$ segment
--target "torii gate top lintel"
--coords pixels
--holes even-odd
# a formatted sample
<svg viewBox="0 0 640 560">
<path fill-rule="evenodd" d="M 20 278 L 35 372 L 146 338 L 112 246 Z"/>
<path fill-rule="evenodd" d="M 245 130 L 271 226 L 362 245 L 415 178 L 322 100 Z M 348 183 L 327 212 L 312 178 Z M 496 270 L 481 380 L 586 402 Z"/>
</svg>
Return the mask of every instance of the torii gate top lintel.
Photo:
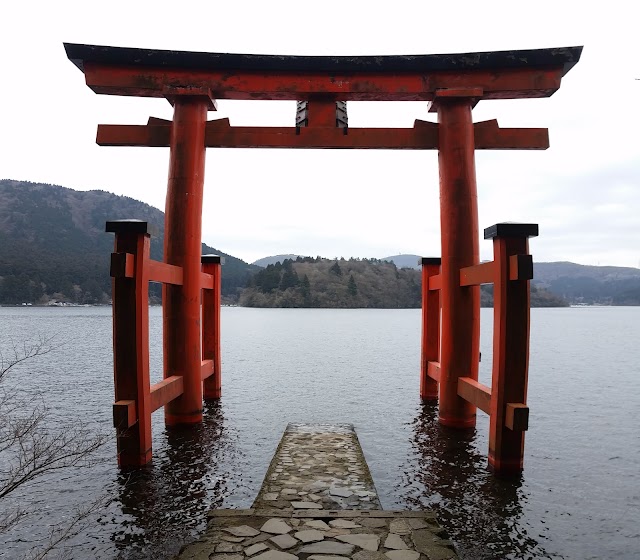
<svg viewBox="0 0 640 560">
<path fill-rule="evenodd" d="M 188 77 L 190 86 L 208 87 L 217 99 L 278 99 L 301 100 L 314 93 L 332 95 L 342 101 L 365 100 L 432 100 L 437 89 L 457 87 L 483 87 L 483 99 L 549 96 L 559 88 L 560 80 L 579 60 L 583 47 L 569 47 L 542 49 L 449 54 L 371 56 L 290 56 L 215 53 L 126 48 L 65 43 L 66 55 L 86 76 L 87 85 L 97 93 L 163 97 L 163 88 L 169 85 L 184 85 L 184 78 Z"/>
<path fill-rule="evenodd" d="M 294 100 L 299 103 L 294 127 L 231 127 L 228 119 L 218 119 L 206 123 L 205 146 L 223 148 L 292 148 L 437 149 L 440 143 L 438 126 L 432 122 L 417 120 L 413 128 L 349 128 L 345 101 L 432 101 L 431 112 L 438 112 L 438 105 L 462 102 L 472 107 L 481 99 L 541 98 L 550 96 L 560 87 L 561 79 L 580 58 L 582 47 L 437 55 L 379 56 L 286 56 L 229 54 L 140 49 L 65 43 L 66 55 L 85 75 L 87 85 L 98 94 L 167 98 L 173 105 L 177 99 L 199 98 L 207 110 L 216 110 L 215 99 L 254 100 Z M 547 129 L 500 129 L 496 120 L 475 124 L 475 149 L 545 149 L 549 146 Z M 151 118 L 146 126 L 99 125 L 96 143 L 107 146 L 170 146 L 170 122 Z"/>
</svg>

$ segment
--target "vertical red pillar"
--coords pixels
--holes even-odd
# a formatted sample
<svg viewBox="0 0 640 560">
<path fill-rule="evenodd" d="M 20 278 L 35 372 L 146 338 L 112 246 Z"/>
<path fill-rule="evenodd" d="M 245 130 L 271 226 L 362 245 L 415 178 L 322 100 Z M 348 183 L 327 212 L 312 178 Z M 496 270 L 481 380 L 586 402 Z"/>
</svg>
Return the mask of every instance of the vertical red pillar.
<svg viewBox="0 0 640 560">
<path fill-rule="evenodd" d="M 182 424 L 196 423 L 202 421 L 202 399 L 200 297 L 202 206 L 205 162 L 205 131 L 207 108 L 210 102 L 206 97 L 178 96 L 175 100 L 170 145 L 170 160 L 165 219 L 165 242 L 164 246 L 165 262 L 182 267 L 183 271 L 183 286 L 164 285 L 163 291 L 164 377 L 182 374 L 184 391 L 182 396 L 170 402 L 165 408 L 165 421 L 168 426 Z"/>
<path fill-rule="evenodd" d="M 499 474 L 519 473 L 523 469 L 524 435 L 528 422 L 528 410 L 526 403 L 529 351 L 530 313 L 530 292 L 529 279 L 533 277 L 533 263 L 528 251 L 528 238 L 539 234 L 537 224 L 501 223 L 485 229 L 485 239 L 493 239 L 496 276 L 494 282 L 494 315 L 493 360 L 490 415 L 489 452 L 489 466 Z"/>
<path fill-rule="evenodd" d="M 439 125 L 439 159 L 442 261 L 441 272 L 442 285 L 440 294 L 442 313 L 441 333 L 439 419 L 441 424 L 459 428 L 475 427 L 476 407 L 457 396 L 458 377 L 478 378 L 480 298 L 479 287 L 460 287 L 460 269 L 479 263 L 478 217 L 474 151 L 474 133 L 471 113 L 472 101 L 469 97 L 444 97 L 435 101 Z"/>
<path fill-rule="evenodd" d="M 115 400 L 114 411 L 114 423 L 117 430 L 117 451 L 118 465 L 122 468 L 143 466 L 151 460 L 152 454 L 149 360 L 148 299 L 148 267 L 150 240 L 146 222 L 135 220 L 107 221 L 106 231 L 115 233 L 115 246 L 111 261 Z"/>
<path fill-rule="evenodd" d="M 421 351 L 420 398 L 425 401 L 438 400 L 438 382 L 428 376 L 428 362 L 439 362 L 440 330 L 440 290 L 429 290 L 429 280 L 440 273 L 441 258 L 422 258 L 422 326 Z"/>
<path fill-rule="evenodd" d="M 204 380 L 204 399 L 217 399 L 221 397 L 221 348 L 220 344 L 221 328 L 221 257 L 217 255 L 202 255 L 203 272 L 211 274 L 213 278 L 213 289 L 203 290 L 202 302 L 203 330 L 202 342 L 203 360 L 213 360 L 213 374 Z"/>
</svg>

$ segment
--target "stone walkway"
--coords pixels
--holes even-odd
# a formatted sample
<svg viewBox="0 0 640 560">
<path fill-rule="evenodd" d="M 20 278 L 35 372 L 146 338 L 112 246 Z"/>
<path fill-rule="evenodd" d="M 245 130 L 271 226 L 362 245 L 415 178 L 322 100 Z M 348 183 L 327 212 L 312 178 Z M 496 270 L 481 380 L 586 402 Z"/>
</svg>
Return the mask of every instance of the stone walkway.
<svg viewBox="0 0 640 560">
<path fill-rule="evenodd" d="M 431 512 L 383 511 L 355 432 L 351 425 L 305 425 L 289 424 L 268 470 L 261 489 L 251 509 L 243 510 L 214 510 L 210 512 L 207 531 L 198 541 L 183 548 L 177 559 L 186 560 L 444 560 L 457 558 L 453 546 L 443 533 Z"/>
<path fill-rule="evenodd" d="M 257 508 L 276 508 L 284 510 L 315 509 L 381 509 L 379 499 L 355 432 L 352 425 L 311 425 L 289 424 L 266 474 L 262 487 L 252 507 Z"/>
</svg>

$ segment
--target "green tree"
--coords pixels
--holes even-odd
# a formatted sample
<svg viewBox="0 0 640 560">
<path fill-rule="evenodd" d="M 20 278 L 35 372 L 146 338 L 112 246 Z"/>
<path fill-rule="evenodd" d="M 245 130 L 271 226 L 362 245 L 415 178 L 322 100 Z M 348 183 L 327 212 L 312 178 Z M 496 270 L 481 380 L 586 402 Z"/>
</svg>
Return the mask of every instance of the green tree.
<svg viewBox="0 0 640 560">
<path fill-rule="evenodd" d="M 349 278 L 347 289 L 349 295 L 353 297 L 357 296 L 358 290 L 358 289 L 354 278 L 352 274 L 351 274 Z"/>
<path fill-rule="evenodd" d="M 298 275 L 294 269 L 291 261 L 287 259 L 284 263 L 282 275 L 278 289 L 283 292 L 288 288 L 296 288 L 300 282 Z"/>
<path fill-rule="evenodd" d="M 277 263 L 278 266 L 270 265 L 265 269 L 261 271 L 256 275 L 255 280 L 256 286 L 265 294 L 277 289 L 280 283 L 281 269 L 280 263 Z"/>
<path fill-rule="evenodd" d="M 329 271 L 339 277 L 342 276 L 342 270 L 339 265 L 337 260 L 332 267 L 329 269 Z"/>
<path fill-rule="evenodd" d="M 309 279 L 307 274 L 304 274 L 302 281 L 300 282 L 300 286 L 304 301 L 304 305 L 309 306 L 311 303 L 311 287 Z"/>
</svg>

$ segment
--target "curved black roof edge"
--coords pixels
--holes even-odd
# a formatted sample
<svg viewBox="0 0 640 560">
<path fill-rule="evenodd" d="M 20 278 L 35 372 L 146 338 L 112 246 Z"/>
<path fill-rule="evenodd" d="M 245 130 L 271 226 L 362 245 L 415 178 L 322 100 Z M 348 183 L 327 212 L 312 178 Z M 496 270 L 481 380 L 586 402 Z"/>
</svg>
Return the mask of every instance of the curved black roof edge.
<svg viewBox="0 0 640 560">
<path fill-rule="evenodd" d="M 430 72 L 437 71 L 529 68 L 562 66 L 565 74 L 579 61 L 583 46 L 539 49 L 451 54 L 360 56 L 310 56 L 235 54 L 145 49 L 64 43 L 67 56 L 80 70 L 84 71 L 84 62 L 91 62 L 112 65 L 170 68 L 179 68 L 193 70 L 237 71 L 323 72 L 347 73 L 364 72 Z"/>
</svg>

